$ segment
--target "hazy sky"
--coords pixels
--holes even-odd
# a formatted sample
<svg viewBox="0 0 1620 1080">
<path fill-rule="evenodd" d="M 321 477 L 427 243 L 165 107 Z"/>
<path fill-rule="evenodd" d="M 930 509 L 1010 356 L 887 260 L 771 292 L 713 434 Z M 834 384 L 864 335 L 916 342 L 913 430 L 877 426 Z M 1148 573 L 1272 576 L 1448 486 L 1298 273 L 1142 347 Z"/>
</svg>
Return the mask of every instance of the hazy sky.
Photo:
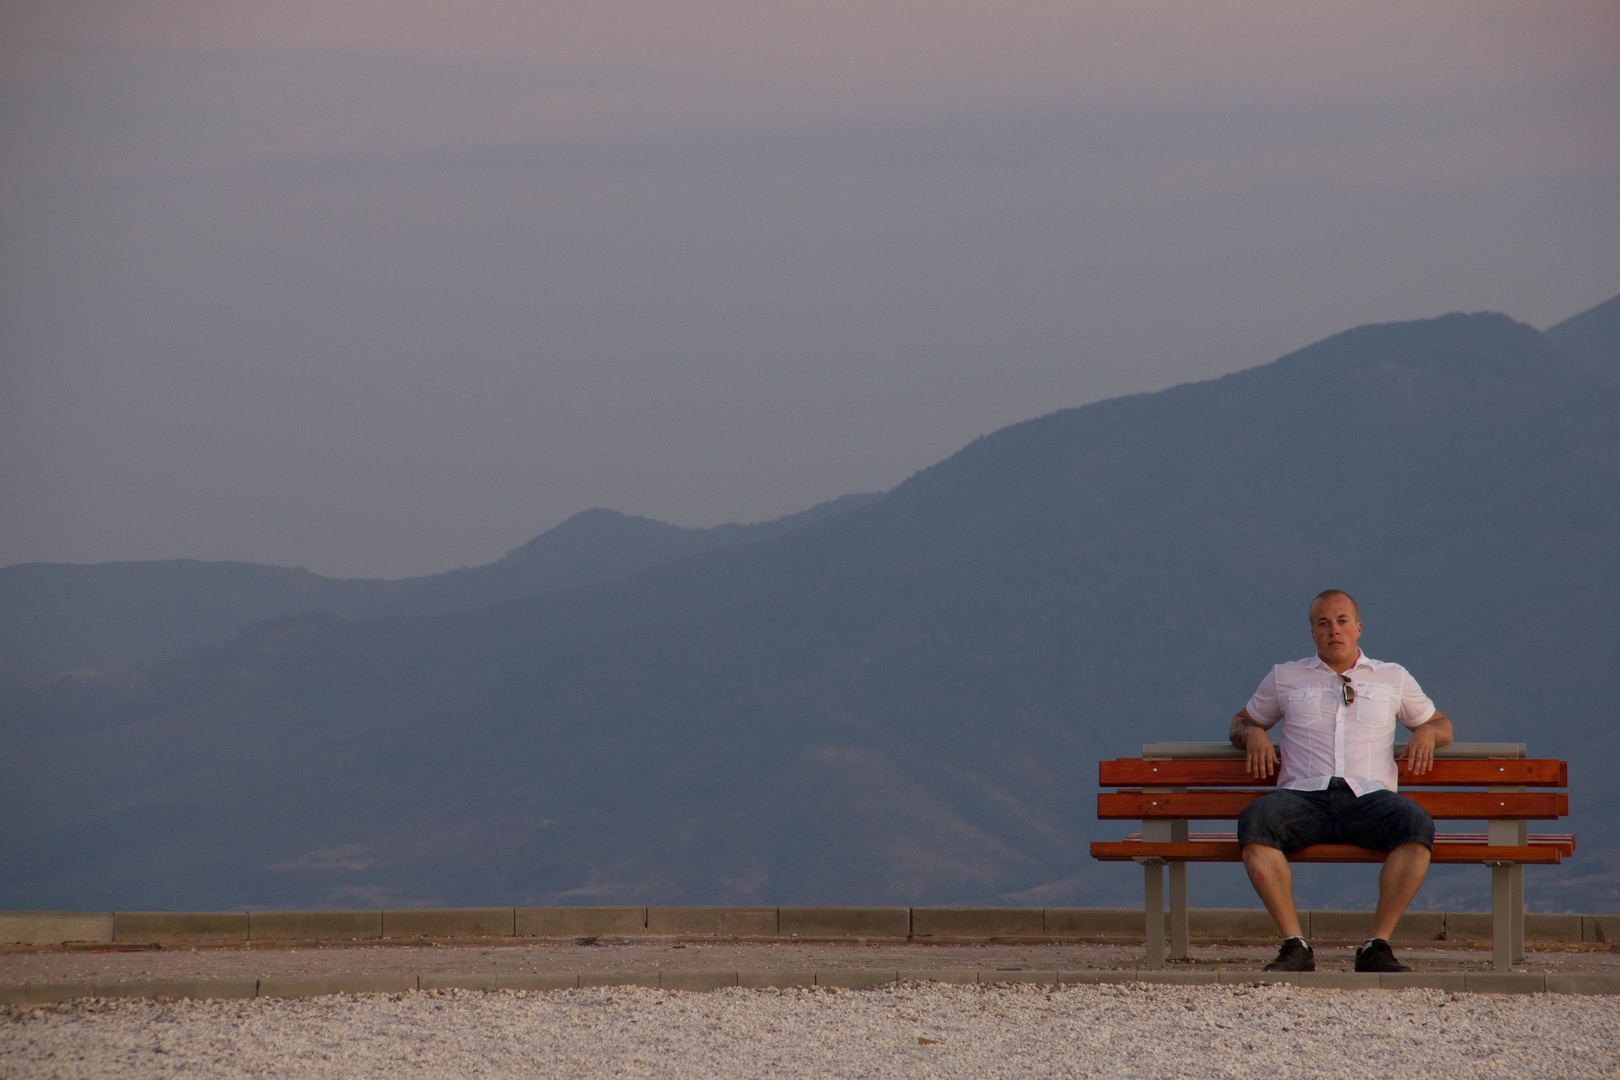
<svg viewBox="0 0 1620 1080">
<path fill-rule="evenodd" d="M 670 2 L 116 1 L 0 4 L 0 563 L 191 557 L 302 565 L 327 574 L 398 576 L 487 561 L 580 510 L 601 505 L 690 525 L 770 518 L 847 492 L 885 489 L 987 431 L 1058 408 L 1245 368 L 1356 324 L 1490 308 L 1543 327 L 1620 292 L 1620 3 L 1378 3 Z"/>
</svg>

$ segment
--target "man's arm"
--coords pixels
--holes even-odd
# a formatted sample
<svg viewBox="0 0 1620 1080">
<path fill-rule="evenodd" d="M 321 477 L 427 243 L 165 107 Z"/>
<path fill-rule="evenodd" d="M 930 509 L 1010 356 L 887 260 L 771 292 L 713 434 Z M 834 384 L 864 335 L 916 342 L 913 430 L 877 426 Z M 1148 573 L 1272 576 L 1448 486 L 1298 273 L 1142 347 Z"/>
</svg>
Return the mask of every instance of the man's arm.
<svg viewBox="0 0 1620 1080">
<path fill-rule="evenodd" d="M 1272 776 L 1279 763 L 1279 758 L 1266 731 L 1250 717 L 1245 708 L 1233 716 L 1229 731 L 1229 739 L 1235 747 L 1246 751 L 1247 757 L 1246 767 L 1249 774 L 1259 780 Z"/>
<path fill-rule="evenodd" d="M 1434 749 L 1448 745 L 1453 741 L 1452 725 L 1448 718 L 1437 711 L 1426 722 L 1411 731 L 1406 751 L 1402 759 L 1408 761 L 1410 772 L 1414 775 L 1422 775 L 1432 769 Z"/>
</svg>

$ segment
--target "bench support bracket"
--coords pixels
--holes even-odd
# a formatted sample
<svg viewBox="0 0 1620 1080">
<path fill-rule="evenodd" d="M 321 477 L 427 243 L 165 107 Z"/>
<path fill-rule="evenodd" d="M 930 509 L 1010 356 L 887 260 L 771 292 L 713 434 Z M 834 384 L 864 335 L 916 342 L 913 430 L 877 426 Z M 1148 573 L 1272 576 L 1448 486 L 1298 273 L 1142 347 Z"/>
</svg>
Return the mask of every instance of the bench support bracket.
<svg viewBox="0 0 1620 1080">
<path fill-rule="evenodd" d="M 1518 863 L 1492 864 L 1492 916 L 1493 966 L 1496 970 L 1511 970 L 1513 963 L 1523 963 L 1524 957 L 1523 865 Z M 1521 846 L 1528 843 L 1528 821 L 1520 819 L 1498 819 L 1487 821 L 1487 839 L 1492 845 Z M 1492 786 L 1491 791 L 1514 791 L 1522 788 Z"/>
<path fill-rule="evenodd" d="M 1170 958 L 1176 960 L 1186 960 L 1189 956 L 1188 929 L 1187 876 L 1188 863 L 1180 861 L 1168 863 L 1169 893 L 1169 916 Z M 1186 823 L 1181 823 L 1184 831 Z"/>
<path fill-rule="evenodd" d="M 1150 970 L 1159 970 L 1165 968 L 1163 887 L 1164 883 L 1163 869 L 1164 860 L 1156 858 L 1145 858 L 1138 860 L 1144 868 L 1144 889 L 1146 968 Z"/>
<path fill-rule="evenodd" d="M 1158 868 L 1165 860 L 1153 860 L 1153 866 L 1144 861 L 1145 883 L 1146 927 L 1149 969 L 1159 969 L 1164 967 L 1164 940 L 1165 934 L 1163 898 L 1164 876 Z M 1188 958 L 1187 864 L 1183 861 L 1169 861 L 1168 866 L 1169 892 L 1169 959 L 1184 960 Z M 1149 819 L 1142 822 L 1142 837 L 1149 842 L 1185 843 L 1189 840 L 1188 821 L 1179 819 Z M 1164 791 L 1179 791 L 1184 789 L 1171 788 Z M 1154 793 L 1160 789 L 1145 789 Z"/>
</svg>

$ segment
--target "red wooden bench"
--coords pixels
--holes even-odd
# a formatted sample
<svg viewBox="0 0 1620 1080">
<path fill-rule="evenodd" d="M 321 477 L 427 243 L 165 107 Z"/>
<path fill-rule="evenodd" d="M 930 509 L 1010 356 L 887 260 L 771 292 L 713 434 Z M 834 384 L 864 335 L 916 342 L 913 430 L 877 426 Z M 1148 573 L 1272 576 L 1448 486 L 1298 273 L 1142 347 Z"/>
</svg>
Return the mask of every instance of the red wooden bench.
<svg viewBox="0 0 1620 1080">
<path fill-rule="evenodd" d="M 1242 862 L 1234 827 L 1226 832 L 1190 832 L 1189 821 L 1235 821 L 1247 804 L 1275 786 L 1275 776 L 1259 782 L 1246 773 L 1244 754 L 1228 743 L 1165 743 L 1144 746 L 1142 757 L 1100 762 L 1099 820 L 1138 819 L 1143 829 L 1119 841 L 1093 842 L 1091 856 L 1102 861 L 1134 861 L 1143 864 L 1148 967 L 1161 969 L 1165 961 L 1164 865 L 1169 867 L 1170 958 L 1187 958 L 1186 864 L 1190 862 Z M 1526 758 L 1524 744 L 1457 743 L 1437 750 L 1433 770 L 1416 778 L 1398 761 L 1401 792 L 1423 806 L 1437 820 L 1486 820 L 1486 833 L 1437 833 L 1431 859 L 1434 864 L 1473 863 L 1492 868 L 1493 958 L 1495 968 L 1506 971 L 1523 958 L 1523 865 L 1557 863 L 1574 851 L 1575 837 L 1564 834 L 1528 834 L 1528 820 L 1553 820 L 1568 815 L 1568 793 L 1541 789 L 1568 787 L 1565 761 Z M 1383 862 L 1383 852 L 1349 845 L 1315 845 L 1289 855 L 1290 862 Z"/>
</svg>

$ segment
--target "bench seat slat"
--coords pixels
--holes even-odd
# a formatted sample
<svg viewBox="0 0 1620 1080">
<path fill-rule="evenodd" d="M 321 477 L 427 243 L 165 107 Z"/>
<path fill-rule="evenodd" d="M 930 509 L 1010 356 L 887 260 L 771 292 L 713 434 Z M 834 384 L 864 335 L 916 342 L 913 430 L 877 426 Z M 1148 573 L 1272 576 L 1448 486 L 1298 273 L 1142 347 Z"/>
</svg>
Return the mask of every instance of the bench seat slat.
<svg viewBox="0 0 1620 1080">
<path fill-rule="evenodd" d="M 1189 862 L 1241 862 L 1240 844 L 1234 839 L 1222 841 L 1192 841 L 1177 843 L 1157 843 L 1138 841 L 1093 842 L 1090 847 L 1092 857 L 1101 861 L 1127 861 L 1139 858 L 1158 858 Z M 1476 863 L 1492 861 L 1543 864 L 1561 863 L 1564 852 L 1557 845 L 1491 846 L 1486 844 L 1441 842 L 1437 840 L 1430 859 L 1434 863 Z M 1350 845 L 1314 845 L 1288 855 L 1290 862 L 1383 862 L 1386 853 Z"/>
<path fill-rule="evenodd" d="M 1124 758 L 1099 762 L 1100 787 L 1174 786 L 1259 787 L 1275 786 L 1275 776 L 1258 781 L 1246 773 L 1244 760 L 1145 760 L 1138 758 Z M 1399 783 L 1404 787 L 1478 786 L 1508 784 L 1536 787 L 1567 787 L 1567 762 L 1551 759 L 1435 759 L 1433 769 L 1420 776 L 1414 776 L 1398 761 Z"/>
<path fill-rule="evenodd" d="M 1105 820 L 1132 819 L 1173 819 L 1212 820 L 1237 818 L 1248 804 L 1267 792 L 1251 791 L 1199 791 L 1175 793 L 1150 793 L 1138 791 L 1103 792 L 1098 795 L 1098 818 Z M 1554 819 L 1568 815 L 1568 796 L 1564 792 L 1410 791 L 1404 793 L 1438 819 L 1464 820 L 1485 819 Z"/>
</svg>

